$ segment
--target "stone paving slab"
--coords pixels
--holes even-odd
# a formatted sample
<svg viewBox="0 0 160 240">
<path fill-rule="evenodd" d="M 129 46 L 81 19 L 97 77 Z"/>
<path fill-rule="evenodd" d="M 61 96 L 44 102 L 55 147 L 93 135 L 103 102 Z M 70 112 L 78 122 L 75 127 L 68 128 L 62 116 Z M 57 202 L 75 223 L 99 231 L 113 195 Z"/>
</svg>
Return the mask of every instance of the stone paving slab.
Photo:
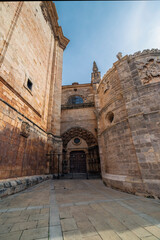
<svg viewBox="0 0 160 240">
<path fill-rule="evenodd" d="M 19 240 L 22 234 L 22 231 L 17 231 L 19 232 L 13 232 L 15 233 L 11 232 L 9 233 L 0 234 L 0 239 L 3 240 Z"/>
<path fill-rule="evenodd" d="M 47 238 L 48 236 L 48 227 L 43 227 L 45 228 L 40 228 L 32 229 L 24 230 L 20 239 L 23 240 L 30 240 L 42 238 Z"/>
<path fill-rule="evenodd" d="M 77 226 L 75 221 L 74 218 L 71 218 L 67 219 L 62 219 L 61 221 L 62 231 L 65 231 L 63 232 L 68 231 L 69 231 L 77 229 Z"/>
<path fill-rule="evenodd" d="M 64 232 L 63 233 L 64 240 L 82 240 L 82 236 L 80 231 L 78 230 L 74 230 L 70 231 Z"/>
<path fill-rule="evenodd" d="M 74 179 L 72 180 L 49 180 L 17 194 L 5 198 L 0 200 L 0 240 L 50 240 L 124 240 L 155 240 L 160 239 L 160 200 L 143 198 L 111 189 L 104 186 L 101 180 L 92 180 Z"/>
<path fill-rule="evenodd" d="M 32 221 L 30 222 L 23 222 L 12 225 L 12 227 L 10 231 L 11 232 L 19 231 L 24 230 L 33 229 L 37 227 L 37 221 Z"/>
<path fill-rule="evenodd" d="M 99 235 L 95 235 L 95 236 L 88 237 L 84 237 L 83 240 L 102 240 L 102 239 Z"/>
</svg>

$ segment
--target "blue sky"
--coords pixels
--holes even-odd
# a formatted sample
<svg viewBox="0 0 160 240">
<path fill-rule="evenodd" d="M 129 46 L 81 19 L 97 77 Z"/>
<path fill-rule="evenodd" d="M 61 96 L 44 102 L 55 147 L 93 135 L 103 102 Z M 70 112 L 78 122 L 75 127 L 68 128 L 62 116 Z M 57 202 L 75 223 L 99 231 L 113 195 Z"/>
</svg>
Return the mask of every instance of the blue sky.
<svg viewBox="0 0 160 240">
<path fill-rule="evenodd" d="M 137 51 L 145 49 L 160 48 L 160 1 L 55 1 L 57 12 L 59 17 L 58 21 L 63 30 L 64 35 L 71 40 L 64 52 L 63 65 L 62 85 L 68 85 L 73 83 L 71 82 L 88 83 L 91 81 L 91 76 L 93 61 L 95 60 L 99 69 L 102 78 L 108 69 L 112 67 L 113 63 L 117 61 L 116 54 L 121 51 L 123 56 L 127 54 L 132 54 Z"/>
</svg>

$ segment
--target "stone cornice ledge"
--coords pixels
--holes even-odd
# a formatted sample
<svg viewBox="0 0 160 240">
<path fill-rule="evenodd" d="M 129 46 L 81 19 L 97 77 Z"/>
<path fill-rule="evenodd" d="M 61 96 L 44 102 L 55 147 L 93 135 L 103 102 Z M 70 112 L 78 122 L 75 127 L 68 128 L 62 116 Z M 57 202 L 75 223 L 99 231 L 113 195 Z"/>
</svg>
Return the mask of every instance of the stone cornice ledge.
<svg viewBox="0 0 160 240">
<path fill-rule="evenodd" d="M 58 21 L 58 15 L 56 10 L 55 3 L 54 3 L 51 1 L 42 1 L 41 6 L 43 10 L 44 6 L 47 10 L 47 15 L 49 15 L 45 17 L 46 21 L 49 21 L 50 24 L 55 36 L 55 39 L 57 39 L 60 47 L 64 50 L 68 44 L 70 40 L 66 38 L 63 34 L 62 28 L 59 26 Z M 45 16 L 46 12 L 44 11 L 43 11 Z"/>
<path fill-rule="evenodd" d="M 64 50 L 68 44 L 70 40 L 66 38 L 63 34 L 62 28 L 59 26 L 56 27 L 57 32 L 57 36 L 56 37 L 59 43 L 59 46 Z"/>
<path fill-rule="evenodd" d="M 90 102 L 88 103 L 76 104 L 66 105 L 68 104 L 62 105 L 61 104 L 61 108 L 62 110 L 69 109 L 76 109 L 83 108 L 94 107 L 95 106 L 94 102 Z"/>
</svg>

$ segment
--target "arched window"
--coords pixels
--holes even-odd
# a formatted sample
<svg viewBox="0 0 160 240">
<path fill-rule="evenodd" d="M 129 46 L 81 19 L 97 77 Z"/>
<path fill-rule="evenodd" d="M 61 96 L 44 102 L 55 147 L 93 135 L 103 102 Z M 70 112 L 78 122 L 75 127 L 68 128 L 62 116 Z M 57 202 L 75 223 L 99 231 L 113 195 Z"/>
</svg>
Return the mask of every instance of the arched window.
<svg viewBox="0 0 160 240">
<path fill-rule="evenodd" d="M 83 98 L 79 96 L 71 96 L 68 100 L 68 104 L 79 104 L 83 103 Z"/>
</svg>

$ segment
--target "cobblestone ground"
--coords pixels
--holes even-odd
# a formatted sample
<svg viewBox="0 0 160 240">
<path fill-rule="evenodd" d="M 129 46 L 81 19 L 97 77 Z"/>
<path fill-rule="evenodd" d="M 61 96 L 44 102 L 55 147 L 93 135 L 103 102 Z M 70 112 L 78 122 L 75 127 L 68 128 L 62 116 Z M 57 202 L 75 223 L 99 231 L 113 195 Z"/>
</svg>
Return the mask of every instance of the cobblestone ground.
<svg viewBox="0 0 160 240">
<path fill-rule="evenodd" d="M 31 240 L 35 239 L 44 240 L 50 239 L 55 240 L 120 240 L 135 240 L 139 239 L 146 240 L 156 240 L 160 239 L 160 201 L 136 196 L 111 189 L 105 187 L 101 180 L 82 180 L 49 180 L 20 193 L 8 197 L 0 200 L 0 240 Z"/>
</svg>

